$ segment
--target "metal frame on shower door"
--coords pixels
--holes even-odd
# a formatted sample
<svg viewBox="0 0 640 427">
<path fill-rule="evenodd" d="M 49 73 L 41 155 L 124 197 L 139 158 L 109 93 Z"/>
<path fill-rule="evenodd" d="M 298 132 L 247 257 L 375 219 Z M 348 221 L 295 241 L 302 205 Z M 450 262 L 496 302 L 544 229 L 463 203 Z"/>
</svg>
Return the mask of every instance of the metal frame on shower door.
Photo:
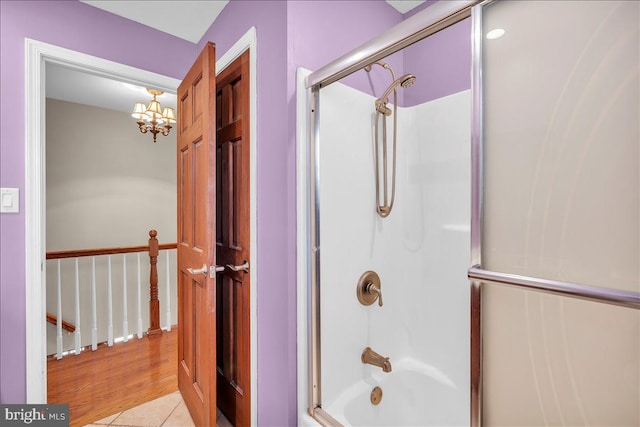
<svg viewBox="0 0 640 427">
<path fill-rule="evenodd" d="M 307 78 L 305 87 L 309 90 L 308 120 L 311 124 L 309 136 L 308 164 L 309 196 L 306 206 L 309 218 L 305 232 L 308 237 L 308 243 L 305 254 L 309 268 L 307 279 L 308 400 L 308 412 L 312 417 L 323 425 L 337 426 L 341 424 L 322 409 L 321 350 L 320 288 L 321 284 L 320 269 L 321 256 L 320 233 L 320 162 L 319 157 L 320 137 L 319 133 L 320 115 L 320 89 L 354 72 L 466 18 L 471 15 L 471 8 L 478 0 L 458 0 L 456 1 L 440 1 L 378 36 L 354 50 L 312 73 Z"/>
<path fill-rule="evenodd" d="M 486 0 L 472 8 L 472 165 L 472 207 L 471 230 L 471 256 L 472 266 L 468 271 L 471 287 L 471 426 L 482 426 L 482 288 L 484 284 L 498 284 L 522 289 L 609 304 L 640 310 L 640 293 L 605 288 L 491 271 L 482 268 L 483 179 L 483 98 L 482 47 L 483 40 L 482 13 L 483 8 L 497 0 Z"/>
</svg>

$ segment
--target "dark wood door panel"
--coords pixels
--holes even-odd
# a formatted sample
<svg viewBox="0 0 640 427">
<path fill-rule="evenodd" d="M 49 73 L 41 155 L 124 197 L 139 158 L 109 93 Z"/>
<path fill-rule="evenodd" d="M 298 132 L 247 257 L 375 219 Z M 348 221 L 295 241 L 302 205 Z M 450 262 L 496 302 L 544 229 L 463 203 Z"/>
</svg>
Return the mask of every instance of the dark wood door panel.
<svg viewBox="0 0 640 427">
<path fill-rule="evenodd" d="M 216 205 L 218 214 L 217 233 L 217 265 L 238 265 L 250 261 L 250 206 L 249 107 L 249 53 L 244 54 L 222 71 L 218 77 L 216 104 L 219 109 L 216 121 L 217 133 L 216 144 L 218 175 Z M 249 274 L 243 271 L 234 272 L 227 268 L 219 277 L 217 293 L 217 351 L 218 407 L 235 426 L 248 426 L 250 422 L 250 298 L 250 285 Z"/>
</svg>

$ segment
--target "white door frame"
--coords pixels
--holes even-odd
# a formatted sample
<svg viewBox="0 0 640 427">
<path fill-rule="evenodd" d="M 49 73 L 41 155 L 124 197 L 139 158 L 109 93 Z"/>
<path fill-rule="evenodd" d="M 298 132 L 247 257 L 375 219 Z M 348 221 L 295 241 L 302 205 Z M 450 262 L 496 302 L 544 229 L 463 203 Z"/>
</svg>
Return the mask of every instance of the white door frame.
<svg viewBox="0 0 640 427">
<path fill-rule="evenodd" d="M 27 38 L 25 42 L 25 165 L 26 275 L 26 403 L 47 403 L 46 326 L 45 320 L 46 304 L 46 277 L 44 270 L 46 259 L 46 187 L 45 94 L 45 69 L 47 63 L 59 64 L 73 69 L 140 86 L 152 87 L 171 93 L 176 93 L 180 80 Z M 250 224 L 251 228 L 250 247 L 252 262 L 250 277 L 252 286 L 250 306 L 251 376 L 252 403 L 251 416 L 252 424 L 257 421 L 257 294 L 256 290 L 257 278 L 257 160 L 256 62 L 257 58 L 256 46 L 257 42 L 256 31 L 253 26 L 215 65 L 218 72 L 222 70 L 247 49 L 250 49 L 250 109 L 251 113 L 250 146 Z"/>
</svg>

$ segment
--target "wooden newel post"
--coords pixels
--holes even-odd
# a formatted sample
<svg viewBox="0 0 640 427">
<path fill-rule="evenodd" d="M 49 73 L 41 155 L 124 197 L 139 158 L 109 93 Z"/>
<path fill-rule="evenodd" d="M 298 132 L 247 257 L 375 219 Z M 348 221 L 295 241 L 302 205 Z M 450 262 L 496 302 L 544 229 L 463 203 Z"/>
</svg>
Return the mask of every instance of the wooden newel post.
<svg viewBox="0 0 640 427">
<path fill-rule="evenodd" d="M 159 246 L 157 238 L 157 231 L 153 229 L 148 233 L 150 237 L 149 242 L 150 274 L 150 326 L 148 330 L 148 335 L 150 336 L 163 333 L 160 327 L 160 310 L 158 296 L 158 284 L 157 261 L 159 250 Z"/>
</svg>

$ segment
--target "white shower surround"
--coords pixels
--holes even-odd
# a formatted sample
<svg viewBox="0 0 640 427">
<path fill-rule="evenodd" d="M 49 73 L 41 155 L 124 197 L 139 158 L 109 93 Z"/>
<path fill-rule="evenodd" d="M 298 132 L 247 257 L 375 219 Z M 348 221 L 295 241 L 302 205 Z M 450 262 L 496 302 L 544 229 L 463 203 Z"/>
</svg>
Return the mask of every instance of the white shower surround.
<svg viewBox="0 0 640 427">
<path fill-rule="evenodd" d="M 325 411 L 346 425 L 467 425 L 469 421 L 469 291 L 466 271 L 469 266 L 470 178 L 470 91 L 465 91 L 413 107 L 398 109 L 397 177 L 395 206 L 388 218 L 382 219 L 376 213 L 373 149 L 375 114 L 373 97 L 338 82 L 320 90 L 320 190 L 322 406 Z M 300 352 L 305 353 L 299 360 L 301 414 L 307 404 L 306 371 L 306 273 L 301 273 L 299 291 Z M 375 270 L 381 278 L 384 306 L 362 306 L 355 297 L 358 278 L 367 270 Z M 394 371 L 384 374 L 380 368 L 361 364 L 360 355 L 367 346 L 390 359 Z M 369 402 L 370 391 L 377 385 L 383 388 L 383 400 L 376 407 Z M 305 249 L 303 236 L 299 241 L 299 251 Z M 299 165 L 299 183 L 305 177 Z M 389 151 L 392 137 L 389 127 Z"/>
</svg>

